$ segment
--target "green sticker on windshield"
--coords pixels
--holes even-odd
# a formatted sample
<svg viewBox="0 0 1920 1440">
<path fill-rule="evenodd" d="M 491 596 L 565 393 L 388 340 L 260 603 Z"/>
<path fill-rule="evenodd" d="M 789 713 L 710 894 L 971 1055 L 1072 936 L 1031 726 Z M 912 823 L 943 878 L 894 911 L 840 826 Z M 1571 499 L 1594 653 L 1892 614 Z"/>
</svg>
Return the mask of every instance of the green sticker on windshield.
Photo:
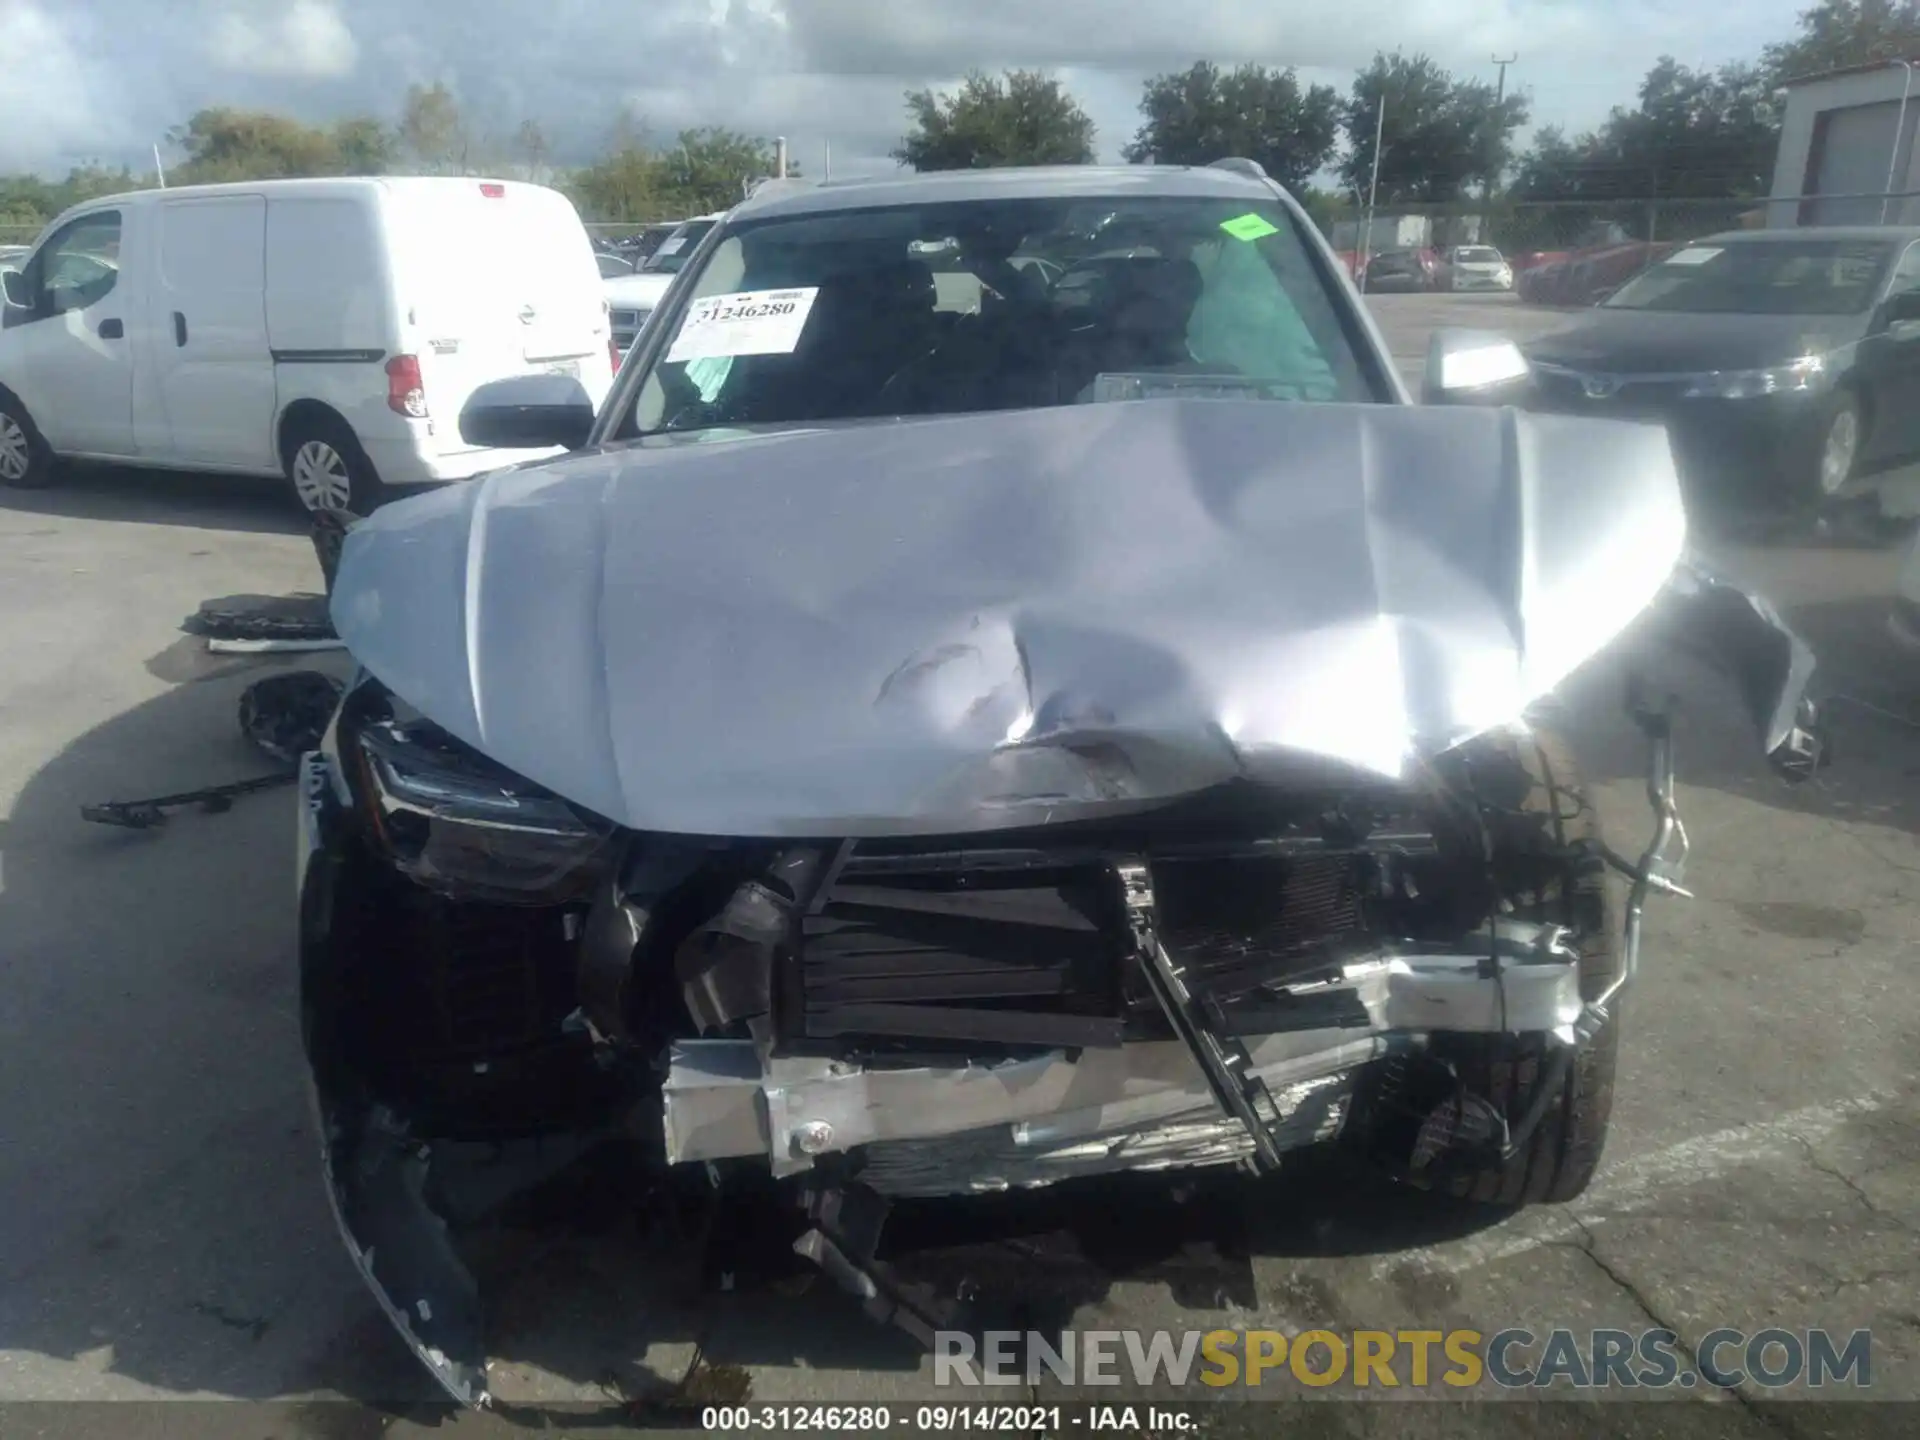
<svg viewBox="0 0 1920 1440">
<path fill-rule="evenodd" d="M 1257 214 L 1251 212 L 1221 223 L 1220 228 L 1234 238 L 1250 242 L 1278 232 L 1278 227 Z"/>
</svg>

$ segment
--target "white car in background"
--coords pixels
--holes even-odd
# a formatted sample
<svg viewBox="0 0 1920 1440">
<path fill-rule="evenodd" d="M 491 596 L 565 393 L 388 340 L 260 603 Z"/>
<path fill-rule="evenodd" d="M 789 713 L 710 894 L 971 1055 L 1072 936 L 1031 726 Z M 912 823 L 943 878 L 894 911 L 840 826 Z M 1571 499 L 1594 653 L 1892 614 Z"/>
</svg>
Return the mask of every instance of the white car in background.
<svg viewBox="0 0 1920 1440">
<path fill-rule="evenodd" d="M 392 487 L 464 479 L 522 458 L 462 440 L 456 416 L 478 385 L 513 376 L 553 371 L 576 378 L 595 405 L 610 390 L 615 365 L 591 242 L 570 200 L 548 187 L 475 178 L 292 179 L 159 189 L 102 198 L 69 209 L 51 224 L 17 271 L 5 273 L 0 335 L 0 485 L 48 484 L 58 457 L 145 467 L 283 477 L 307 509 L 369 513 Z"/>
<path fill-rule="evenodd" d="M 609 310 L 613 342 L 620 355 L 624 355 L 678 273 L 704 236 L 726 212 L 717 212 L 684 220 L 632 273 L 605 278 L 602 286 Z"/>
<path fill-rule="evenodd" d="M 1496 248 L 1483 245 L 1454 246 L 1445 252 L 1440 263 L 1444 287 L 1455 292 L 1476 290 L 1511 291 L 1514 286 L 1514 275 L 1510 265 Z"/>
</svg>

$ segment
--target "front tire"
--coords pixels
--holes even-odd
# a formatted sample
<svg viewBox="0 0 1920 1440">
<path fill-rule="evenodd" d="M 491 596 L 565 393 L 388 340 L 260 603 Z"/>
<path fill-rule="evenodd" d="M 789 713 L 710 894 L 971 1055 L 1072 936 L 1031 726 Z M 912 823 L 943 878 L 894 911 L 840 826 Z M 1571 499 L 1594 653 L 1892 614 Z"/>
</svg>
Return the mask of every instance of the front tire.
<svg viewBox="0 0 1920 1440">
<path fill-rule="evenodd" d="M 1601 839 L 1598 818 L 1564 739 L 1551 731 L 1503 741 L 1498 752 L 1473 766 L 1489 815 L 1503 894 L 1515 919 L 1568 926 L 1580 955 L 1580 994 L 1589 1001 L 1601 994 L 1622 969 L 1621 899 L 1602 861 L 1572 849 L 1582 842 Z M 1620 1017 L 1617 1002 L 1600 1034 L 1578 1051 L 1554 1100 L 1515 1158 L 1450 1176 L 1442 1188 L 1460 1198 L 1501 1205 L 1569 1202 L 1585 1191 L 1598 1168 L 1608 1132 L 1617 1070 Z M 1435 1051 L 1450 1060 L 1467 1088 L 1491 1100 L 1513 1122 L 1527 1111 L 1555 1046 L 1538 1037 L 1450 1036 Z"/>
<path fill-rule="evenodd" d="M 390 497 L 387 490 L 351 428 L 339 419 L 316 418 L 300 422 L 289 430 L 282 447 L 283 468 L 297 502 L 309 512 L 347 513 L 363 517 L 369 515 Z"/>
<path fill-rule="evenodd" d="M 16 398 L 0 394 L 0 483 L 11 488 L 28 489 L 43 488 L 53 481 L 53 455 L 25 408 Z"/>
<path fill-rule="evenodd" d="M 1840 390 L 1824 405 L 1814 432 L 1813 452 L 1803 463 L 1807 473 L 1801 487 L 1803 500 L 1822 506 L 1832 503 L 1856 473 L 1866 432 L 1865 416 L 1858 398 L 1849 391 Z"/>
</svg>

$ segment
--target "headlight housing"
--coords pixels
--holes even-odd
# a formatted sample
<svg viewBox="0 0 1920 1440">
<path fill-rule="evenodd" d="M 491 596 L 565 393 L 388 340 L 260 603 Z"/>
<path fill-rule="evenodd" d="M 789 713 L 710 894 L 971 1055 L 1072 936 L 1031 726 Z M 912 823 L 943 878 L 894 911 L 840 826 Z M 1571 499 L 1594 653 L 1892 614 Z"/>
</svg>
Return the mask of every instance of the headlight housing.
<svg viewBox="0 0 1920 1440">
<path fill-rule="evenodd" d="M 1690 398 L 1744 399 L 1774 394 L 1811 392 L 1823 388 L 1828 378 L 1824 357 L 1805 356 L 1781 366 L 1763 369 L 1712 372 L 1692 377 L 1685 394 Z"/>
<path fill-rule="evenodd" d="M 604 874 L 614 855 L 617 827 L 504 768 L 381 693 L 352 708 L 360 712 L 342 726 L 338 741 L 355 803 L 375 846 L 398 870 L 426 888 L 462 898 L 508 903 L 553 905 L 581 897 Z"/>
</svg>

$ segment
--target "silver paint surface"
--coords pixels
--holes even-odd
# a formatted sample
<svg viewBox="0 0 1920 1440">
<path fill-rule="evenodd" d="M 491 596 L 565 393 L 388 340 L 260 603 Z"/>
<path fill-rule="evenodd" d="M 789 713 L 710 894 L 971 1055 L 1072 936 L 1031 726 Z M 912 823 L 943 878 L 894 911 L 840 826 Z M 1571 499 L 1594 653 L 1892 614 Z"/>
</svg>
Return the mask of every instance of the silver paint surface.
<svg viewBox="0 0 1920 1440">
<path fill-rule="evenodd" d="M 1277 774 L 1309 755 L 1395 778 L 1413 761 L 1509 721 L 1615 638 L 1666 584 L 1686 539 L 1682 499 L 1666 435 L 1657 427 L 1478 408 L 1154 400 L 782 431 L 672 436 L 492 475 L 383 508 L 348 536 L 333 596 L 334 623 L 358 661 L 422 713 L 509 768 L 626 827 L 700 834 L 844 837 L 993 830 L 1160 802 L 1235 778 Z"/>
</svg>

